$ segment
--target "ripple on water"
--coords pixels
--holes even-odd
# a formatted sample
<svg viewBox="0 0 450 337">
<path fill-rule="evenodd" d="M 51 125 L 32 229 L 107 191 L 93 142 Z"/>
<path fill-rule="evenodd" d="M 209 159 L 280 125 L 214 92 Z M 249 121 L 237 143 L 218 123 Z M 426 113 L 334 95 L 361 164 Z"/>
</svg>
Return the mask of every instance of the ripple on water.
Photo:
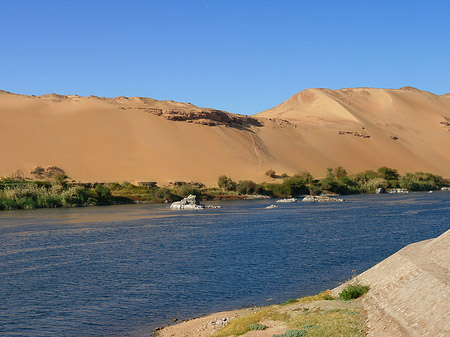
<svg viewBox="0 0 450 337">
<path fill-rule="evenodd" d="M 279 209 L 265 210 L 270 200 L 224 202 L 222 209 L 187 212 L 172 212 L 164 205 L 129 205 L 93 208 L 10 211 L 0 214 L 0 334 L 31 336 L 147 336 L 153 327 L 169 322 L 174 317 L 181 319 L 216 311 L 255 304 L 263 305 L 270 296 L 276 303 L 288 298 L 312 294 L 333 287 L 356 272 L 363 271 L 409 243 L 437 236 L 449 228 L 450 208 L 449 193 L 412 193 L 407 195 L 345 196 L 346 203 L 321 204 L 301 203 L 281 205 Z"/>
</svg>

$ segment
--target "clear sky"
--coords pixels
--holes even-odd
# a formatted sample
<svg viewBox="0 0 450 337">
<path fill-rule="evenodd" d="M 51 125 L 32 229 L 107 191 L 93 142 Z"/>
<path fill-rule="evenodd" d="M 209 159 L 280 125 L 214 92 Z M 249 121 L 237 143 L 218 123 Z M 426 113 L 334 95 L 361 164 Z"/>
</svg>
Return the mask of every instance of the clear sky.
<svg viewBox="0 0 450 337">
<path fill-rule="evenodd" d="M 236 113 L 251 114 L 273 107 L 303 89 L 314 87 L 338 88 L 359 86 L 397 88 L 408 85 L 439 94 L 450 92 L 450 1 L 379 0 L 291 1 L 204 0 L 192 1 L 132 1 L 6 0 L 0 0 L 0 89 L 18 93 L 39 95 L 49 93 L 107 96 L 142 96 L 186 102 Z"/>
</svg>

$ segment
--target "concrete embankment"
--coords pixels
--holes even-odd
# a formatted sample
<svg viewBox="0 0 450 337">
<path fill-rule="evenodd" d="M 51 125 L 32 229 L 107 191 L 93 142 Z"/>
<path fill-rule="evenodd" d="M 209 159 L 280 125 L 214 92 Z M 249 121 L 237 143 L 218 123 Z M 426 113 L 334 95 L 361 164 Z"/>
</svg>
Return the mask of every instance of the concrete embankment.
<svg viewBox="0 0 450 337">
<path fill-rule="evenodd" d="M 450 229 L 437 238 L 408 245 L 399 251 L 368 270 L 356 278 L 361 284 L 370 285 L 370 289 L 363 299 L 363 304 L 368 316 L 367 320 L 368 336 L 399 337 L 412 337 L 421 336 L 446 337 L 450 336 Z M 342 285 L 334 290 L 335 295 L 346 285 Z"/>
</svg>

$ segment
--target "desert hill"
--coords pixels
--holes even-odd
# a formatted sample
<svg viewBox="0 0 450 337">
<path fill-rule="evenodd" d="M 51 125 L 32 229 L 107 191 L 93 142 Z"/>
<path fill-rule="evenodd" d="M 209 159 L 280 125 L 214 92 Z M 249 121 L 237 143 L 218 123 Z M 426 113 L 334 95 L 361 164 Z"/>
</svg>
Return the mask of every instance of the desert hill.
<svg viewBox="0 0 450 337">
<path fill-rule="evenodd" d="M 413 171 L 426 171 L 450 177 L 450 94 L 440 96 L 408 87 L 398 90 L 362 88 L 336 90 L 310 89 L 298 93 L 280 105 L 252 116 L 238 115 L 214 109 L 196 107 L 192 104 L 138 97 L 104 97 L 50 94 L 41 96 L 26 96 L 0 91 L 0 140 L 3 145 L 0 166 L 0 176 L 7 176 L 18 170 L 28 173 L 37 166 L 57 166 L 63 168 L 71 178 L 83 181 L 157 181 L 162 184 L 172 181 L 199 181 L 214 185 L 219 175 L 226 174 L 236 180 L 249 179 L 258 181 L 270 179 L 263 174 L 269 169 L 290 174 L 305 170 L 322 177 L 327 167 L 344 166 L 350 173 L 385 166 L 397 168 L 400 172 Z"/>
</svg>

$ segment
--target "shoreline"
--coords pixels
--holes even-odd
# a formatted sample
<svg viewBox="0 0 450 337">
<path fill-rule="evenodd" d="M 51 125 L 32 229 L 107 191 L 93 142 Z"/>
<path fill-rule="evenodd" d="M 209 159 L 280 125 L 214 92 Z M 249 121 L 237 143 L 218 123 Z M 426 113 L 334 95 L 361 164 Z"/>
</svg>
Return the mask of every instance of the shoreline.
<svg viewBox="0 0 450 337">
<path fill-rule="evenodd" d="M 438 237 L 413 243 L 406 246 L 382 261 L 348 281 L 328 292 L 333 296 L 337 296 L 346 287 L 350 284 L 366 284 L 370 286 L 369 292 L 358 299 L 350 301 L 352 310 L 362 309 L 360 314 L 364 322 L 364 327 L 360 329 L 364 336 L 373 337 L 379 336 L 388 337 L 409 337 L 417 334 L 431 336 L 447 336 L 450 331 L 450 322 L 444 323 L 450 312 L 450 294 L 444 291 L 444 285 L 450 283 L 450 252 L 448 248 L 450 241 L 450 229 Z M 268 306 L 219 312 L 183 321 L 177 324 L 155 329 L 150 336 L 165 337 L 201 337 L 214 336 L 225 327 L 233 321 L 274 306 L 278 311 L 282 304 Z M 283 324 L 282 320 L 278 321 L 263 319 L 269 331 L 260 332 L 254 335 L 251 330 L 241 335 L 268 337 L 276 333 L 282 333 L 288 329 L 288 324 Z M 307 302 L 310 307 L 298 304 L 303 299 L 298 299 L 296 303 L 290 305 L 284 310 L 284 314 L 295 315 L 299 308 L 306 310 L 321 308 L 325 304 L 320 301 Z M 339 303 L 334 310 L 341 310 Z M 335 301 L 328 300 L 327 306 Z M 229 336 L 224 333 L 217 336 Z M 420 283 L 423 288 L 417 288 Z"/>
<path fill-rule="evenodd" d="M 170 204 L 171 202 L 162 201 L 156 202 L 148 200 L 133 200 L 114 200 L 108 203 L 103 203 L 94 205 L 84 204 L 79 204 L 63 206 L 36 207 L 22 208 L 0 208 L 0 212 L 5 211 L 25 210 L 42 209 L 67 208 L 103 207 L 106 206 L 129 205 L 153 205 Z M 320 202 L 345 201 L 345 199 L 337 198 L 342 196 L 344 197 L 358 195 L 374 195 L 379 193 L 355 193 L 353 194 L 327 194 L 316 196 L 318 195 L 301 195 L 293 198 L 298 200 L 296 201 L 287 203 L 291 203 L 314 202 L 312 203 Z M 281 200 L 286 198 L 284 197 L 280 197 L 261 195 L 225 195 L 219 196 L 213 199 L 201 199 L 202 202 L 219 202 L 253 200 L 274 200 L 276 199 Z M 424 193 L 430 193 L 450 192 L 450 187 L 445 187 L 441 189 L 426 191 L 414 191 L 387 193 L 381 193 L 386 195 L 395 194 Z M 312 200 L 301 201 L 305 198 L 309 198 Z M 278 205 L 284 204 L 284 202 L 277 202 Z"/>
<path fill-rule="evenodd" d="M 430 173 L 416 172 L 401 176 L 396 169 L 381 167 L 377 171 L 369 170 L 349 176 L 342 166 L 327 170 L 327 174 L 324 178 L 316 179 L 307 171 L 290 176 L 286 174 L 280 176 L 270 169 L 267 173 L 270 182 L 264 182 L 257 183 L 247 180 L 237 182 L 226 176 L 220 176 L 217 181 L 217 187 L 208 187 L 204 184 L 199 182 L 173 182 L 167 186 L 158 186 L 156 182 L 141 182 L 136 185 L 129 183 L 94 183 L 68 182 L 69 178 L 62 169 L 55 167 L 42 168 L 38 166 L 32 173 L 41 180 L 31 180 L 19 172 L 9 178 L 0 178 L 0 210 L 7 209 L 23 209 L 105 205 L 135 203 L 170 203 L 179 201 L 189 195 L 195 195 L 200 201 L 219 201 L 264 198 L 292 198 L 292 196 L 310 196 L 313 201 L 325 201 L 319 197 L 332 197 L 340 195 L 396 193 L 407 193 L 411 191 L 425 191 L 432 192 L 441 189 L 450 189 L 450 180 Z"/>
</svg>

